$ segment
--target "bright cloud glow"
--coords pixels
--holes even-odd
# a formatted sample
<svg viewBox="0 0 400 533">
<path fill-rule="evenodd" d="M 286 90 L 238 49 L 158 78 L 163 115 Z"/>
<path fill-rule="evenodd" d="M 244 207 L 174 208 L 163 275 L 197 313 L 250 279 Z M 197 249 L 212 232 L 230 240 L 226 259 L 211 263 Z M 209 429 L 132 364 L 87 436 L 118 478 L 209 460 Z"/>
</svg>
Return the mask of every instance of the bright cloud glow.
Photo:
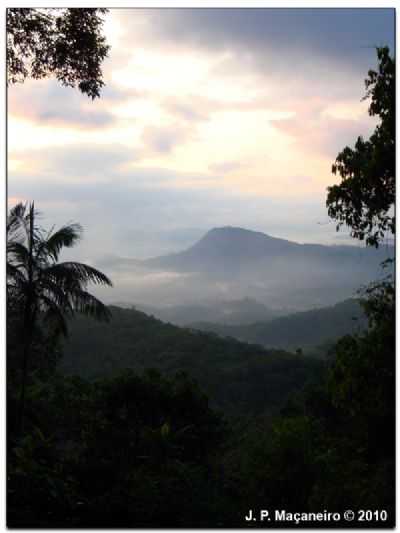
<svg viewBox="0 0 400 533">
<path fill-rule="evenodd" d="M 123 69 L 116 71 L 112 76 L 112 81 L 122 86 L 145 91 L 155 91 L 159 93 L 174 94 L 178 91 L 184 93 L 189 91 L 206 77 L 210 66 L 209 60 L 205 57 L 200 57 L 187 53 L 175 56 L 168 54 L 163 54 L 161 51 L 157 53 L 143 49 L 137 49 L 133 54 L 132 58 L 127 66 Z"/>
<path fill-rule="evenodd" d="M 376 62 L 374 50 L 365 46 L 368 39 L 393 43 L 393 31 L 387 10 L 378 10 L 370 15 L 353 9 L 351 25 L 346 10 L 319 11 L 316 26 L 310 25 L 305 12 L 274 15 L 268 10 L 259 11 L 258 16 L 224 11 L 217 15 L 200 10 L 111 10 L 106 19 L 105 32 L 112 50 L 104 65 L 105 88 L 101 98 L 91 101 L 77 91 L 62 88 L 54 81 L 31 81 L 9 88 L 8 131 L 9 202 L 31 197 L 61 216 L 73 212 L 78 219 L 84 217 L 85 206 L 102 209 L 99 232 L 112 248 L 118 229 L 113 221 L 124 214 L 124 226 L 134 223 L 155 228 L 215 226 L 219 220 L 235 225 L 254 226 L 267 232 L 276 226 L 277 213 L 285 213 L 275 234 L 286 237 L 289 226 L 306 227 L 303 217 L 309 216 L 312 229 L 325 210 L 326 188 L 337 179 L 331 173 L 331 165 L 338 151 L 361 135 L 369 136 L 376 122 L 367 115 L 368 102 L 361 102 L 367 70 Z M 258 225 L 253 212 L 254 198 L 274 203 L 274 210 L 266 210 Z M 225 206 L 206 210 L 212 194 L 227 200 Z M 302 207 L 308 200 L 319 206 L 316 212 L 306 208 L 292 209 L 297 200 Z M 205 203 L 200 215 L 195 221 L 198 201 Z M 321 234 L 334 235 L 334 229 L 320 227 Z M 164 219 L 160 219 L 160 203 L 165 204 Z M 376 16 L 383 17 L 378 36 Z M 345 55 L 340 48 L 342 42 L 350 52 Z M 315 230 L 304 230 L 304 240 Z M 241 198 L 240 210 L 236 209 L 236 198 Z M 141 215 L 137 218 L 134 211 L 140 208 Z M 264 212 L 260 203 L 257 213 Z M 54 186 L 49 193 L 48 182 Z"/>
</svg>

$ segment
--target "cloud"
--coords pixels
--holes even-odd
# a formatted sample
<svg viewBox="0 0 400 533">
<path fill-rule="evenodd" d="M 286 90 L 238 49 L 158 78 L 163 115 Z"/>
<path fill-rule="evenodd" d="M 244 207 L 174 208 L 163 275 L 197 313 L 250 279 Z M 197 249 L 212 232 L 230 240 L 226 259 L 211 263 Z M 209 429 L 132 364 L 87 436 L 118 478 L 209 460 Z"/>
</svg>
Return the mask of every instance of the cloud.
<svg viewBox="0 0 400 533">
<path fill-rule="evenodd" d="M 368 116 L 366 109 L 362 118 L 337 118 L 328 112 L 329 107 L 326 109 L 302 110 L 293 118 L 274 122 L 273 126 L 280 131 L 291 137 L 302 150 L 307 151 L 311 150 L 316 154 L 327 157 L 333 160 L 336 156 L 346 145 L 353 146 L 358 136 L 370 137 L 376 124 L 376 119 Z"/>
<path fill-rule="evenodd" d="M 10 160 L 14 163 L 9 166 L 8 181 L 10 186 L 23 182 L 29 181 L 40 191 L 42 187 L 47 187 L 49 180 L 60 186 L 69 185 L 78 191 L 83 190 L 87 187 L 93 188 L 102 186 L 112 188 L 124 186 L 128 192 L 131 187 L 142 187 L 148 189 L 160 187 L 173 189 L 206 187 L 208 183 L 214 183 L 220 180 L 220 176 L 199 172 L 181 172 L 173 169 L 147 165 L 143 166 L 155 147 L 134 150 L 128 146 L 117 144 L 93 144 L 69 144 L 63 147 L 57 146 L 50 149 L 17 150 L 10 153 Z M 159 150 L 166 147 L 157 146 Z"/>
<path fill-rule="evenodd" d="M 83 240 L 78 246 L 64 253 L 62 260 L 73 259 L 100 266 L 112 277 L 115 287 L 111 293 L 98 292 L 106 301 L 129 298 L 140 302 L 153 286 L 154 299 L 169 301 L 173 297 L 183 297 L 187 292 L 187 284 L 193 284 L 193 280 L 186 280 L 180 276 L 173 279 L 162 276 L 149 277 L 143 276 L 133 263 L 128 261 L 122 269 L 107 257 L 114 256 L 139 259 L 179 251 L 188 247 L 213 227 L 233 225 L 265 232 L 272 235 L 302 242 L 335 242 L 336 235 L 334 224 L 328 224 L 323 195 L 305 198 L 271 197 L 239 193 L 216 186 L 196 189 L 170 185 L 180 181 L 202 179 L 196 175 L 179 173 L 164 169 L 134 168 L 125 169 L 120 163 L 124 158 L 115 147 L 106 147 L 112 151 L 111 156 L 104 149 L 99 165 L 110 172 L 107 179 L 98 181 L 83 178 L 78 182 L 63 175 L 63 167 L 59 165 L 58 174 L 34 173 L 27 175 L 15 172 L 10 174 L 8 186 L 10 198 L 32 200 L 42 213 L 41 222 L 44 227 L 57 226 L 74 221 L 81 223 L 85 231 Z M 87 166 L 93 164 L 91 158 L 98 155 L 87 151 L 85 160 L 78 164 Z M 67 148 L 62 159 L 60 154 L 54 159 L 54 163 L 73 157 Z M 308 180 L 303 176 L 293 178 L 294 182 Z"/>
<path fill-rule="evenodd" d="M 105 86 L 100 99 L 92 102 L 76 90 L 60 87 L 56 81 L 33 81 L 9 88 L 9 192 L 10 198 L 34 199 L 49 225 L 58 225 L 74 218 L 86 227 L 86 238 L 72 254 L 95 261 L 107 252 L 128 257 L 143 257 L 175 251 L 190 244 L 191 237 L 179 240 L 177 232 L 194 227 L 198 233 L 220 225 L 242 226 L 298 241 L 333 242 L 336 235 L 334 224 L 328 224 L 325 206 L 326 186 L 334 181 L 329 168 L 336 154 L 360 134 L 368 135 L 374 125 L 358 103 L 363 94 L 366 71 L 377 62 L 373 46 L 393 41 L 393 10 L 194 9 L 112 10 L 108 16 L 116 22 L 110 56 L 104 67 Z"/>
<path fill-rule="evenodd" d="M 114 177 L 120 175 L 125 165 L 136 160 L 135 153 L 124 145 L 110 145 L 80 144 L 61 147 L 53 147 L 49 150 L 39 149 L 21 152 L 16 151 L 12 153 L 12 157 L 21 163 L 23 168 L 9 174 L 9 184 L 21 174 L 36 180 L 40 174 L 45 179 L 52 178 L 54 182 L 71 181 L 75 187 L 82 181 L 93 183 L 93 181 L 112 181 Z"/>
<path fill-rule="evenodd" d="M 189 9 L 112 10 L 112 16 L 118 19 L 126 46 L 130 43 L 131 57 L 141 57 L 142 51 L 151 50 L 153 63 L 158 56 L 159 68 L 152 74 L 148 71 L 145 78 L 151 81 L 153 94 L 160 93 L 167 82 L 170 112 L 191 122 L 209 120 L 210 116 L 231 102 L 237 111 L 253 108 L 274 109 L 278 106 L 285 111 L 296 111 L 296 106 L 314 99 L 318 96 L 330 101 L 347 98 L 358 100 L 364 95 L 363 81 L 369 68 L 377 64 L 375 46 L 387 44 L 394 48 L 394 9 L 296 9 L 292 8 L 284 9 L 193 9 Z M 140 67 L 143 63 L 148 68 L 144 55 L 137 65 L 133 63 L 125 70 L 133 85 L 141 86 Z M 184 67 L 180 68 L 171 59 L 181 55 Z M 166 68 L 169 60 L 171 67 Z"/>
<path fill-rule="evenodd" d="M 256 8 L 218 9 L 184 9 L 150 10 L 145 11 L 147 22 L 141 28 L 151 32 L 153 39 L 159 39 L 168 43 L 199 46 L 210 50 L 237 51 L 241 50 L 243 56 L 247 55 L 252 57 L 272 54 L 277 65 L 286 53 L 298 51 L 302 55 L 308 52 L 328 59 L 339 58 L 354 65 L 354 59 L 364 58 L 368 65 L 372 47 L 385 44 L 394 45 L 394 8 L 378 9 L 324 9 L 285 8 L 281 9 Z M 137 12 L 133 11 L 130 17 L 137 17 Z M 129 16 L 125 21 L 129 28 Z M 362 69 L 364 65 L 357 65 Z"/>
<path fill-rule="evenodd" d="M 290 116 L 293 112 L 284 108 L 283 103 L 279 102 L 279 107 L 272 101 L 271 97 L 265 96 L 262 89 L 257 88 L 257 97 L 250 94 L 245 94 L 245 99 L 242 98 L 225 100 L 222 93 L 219 98 L 212 98 L 199 94 L 184 94 L 167 98 L 167 96 L 160 101 L 161 106 L 173 117 L 177 117 L 183 121 L 190 123 L 201 123 L 209 121 L 215 113 L 221 113 L 230 111 L 235 112 L 244 112 L 263 111 L 264 115 L 268 115 L 269 120 L 281 120 L 286 115 Z M 289 104 L 293 107 L 296 101 L 292 99 Z"/>
<path fill-rule="evenodd" d="M 109 253 L 121 256 L 138 258 L 178 250 L 189 244 L 191 237 L 194 241 L 201 230 L 205 232 L 215 226 L 235 225 L 262 231 L 278 236 L 298 240 L 328 242 L 335 233 L 334 225 L 321 226 L 317 223 L 327 219 L 323 198 L 319 197 L 305 199 L 280 197 L 275 198 L 261 197 L 257 195 L 243 195 L 217 187 L 200 189 L 168 188 L 152 181 L 150 172 L 144 173 L 143 169 L 131 171 L 129 179 L 115 179 L 109 182 L 99 182 L 94 184 L 88 180 L 82 180 L 78 188 L 72 180 L 60 181 L 39 174 L 36 181 L 22 175 L 11 176 L 8 183 L 10 197 L 21 197 L 33 201 L 44 214 L 43 223 L 60 225 L 71 219 L 80 222 L 86 230 L 86 237 L 80 246 L 79 256 L 97 258 Z M 197 228 L 195 233 L 187 235 L 179 244 L 179 237 L 171 238 L 170 233 L 190 227 Z M 155 176 L 163 175 L 154 171 Z"/>
<path fill-rule="evenodd" d="M 175 123 L 165 126 L 160 127 L 146 126 L 143 130 L 142 137 L 142 141 L 144 144 L 146 149 L 156 153 L 170 153 L 178 144 L 182 144 L 190 140 L 193 136 L 193 129 L 187 126 Z"/>
<path fill-rule="evenodd" d="M 161 103 L 166 110 L 172 115 L 188 122 L 196 122 L 208 120 L 210 116 L 210 112 L 215 111 L 217 103 L 208 101 L 205 98 L 184 95 L 182 96 L 175 96 L 168 98 L 164 98 Z"/>
<path fill-rule="evenodd" d="M 71 127 L 79 129 L 95 129 L 113 126 L 116 122 L 115 116 L 107 110 L 104 101 L 97 100 L 92 101 L 82 94 L 78 90 L 64 87 L 54 80 L 39 81 L 34 80 L 22 85 L 14 85 L 8 89 L 8 110 L 10 114 L 16 117 L 40 123 L 42 125 L 50 125 L 54 127 Z M 108 94 L 112 94 L 112 89 L 108 89 Z"/>
<path fill-rule="evenodd" d="M 244 164 L 243 162 L 237 161 L 224 161 L 222 162 L 213 164 L 209 166 L 210 170 L 218 174 L 223 174 L 238 170 L 238 169 L 243 168 Z"/>
</svg>

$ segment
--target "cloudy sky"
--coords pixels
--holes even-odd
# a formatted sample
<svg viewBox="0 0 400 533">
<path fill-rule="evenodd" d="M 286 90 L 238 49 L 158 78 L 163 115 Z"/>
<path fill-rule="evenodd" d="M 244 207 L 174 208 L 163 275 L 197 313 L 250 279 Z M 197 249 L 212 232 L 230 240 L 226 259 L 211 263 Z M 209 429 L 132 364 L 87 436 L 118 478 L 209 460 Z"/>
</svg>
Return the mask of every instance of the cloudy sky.
<svg viewBox="0 0 400 533">
<path fill-rule="evenodd" d="M 375 47 L 388 44 L 393 51 L 394 33 L 394 9 L 151 9 L 110 10 L 105 22 L 105 32 L 112 49 L 104 65 L 105 88 L 100 99 L 92 101 L 73 89 L 60 87 L 55 81 L 31 81 L 8 88 L 8 203 L 34 199 L 46 225 L 78 221 L 85 227 L 85 239 L 73 256 L 94 263 L 109 255 L 141 258 L 185 248 L 214 226 L 237 225 L 301 242 L 343 243 L 346 236 L 336 234 L 334 224 L 328 221 L 325 205 L 326 188 L 335 181 L 330 168 L 339 150 L 361 135 L 368 136 L 374 128 L 374 120 L 367 114 L 368 102 L 361 102 L 367 70 L 376 65 Z"/>
</svg>

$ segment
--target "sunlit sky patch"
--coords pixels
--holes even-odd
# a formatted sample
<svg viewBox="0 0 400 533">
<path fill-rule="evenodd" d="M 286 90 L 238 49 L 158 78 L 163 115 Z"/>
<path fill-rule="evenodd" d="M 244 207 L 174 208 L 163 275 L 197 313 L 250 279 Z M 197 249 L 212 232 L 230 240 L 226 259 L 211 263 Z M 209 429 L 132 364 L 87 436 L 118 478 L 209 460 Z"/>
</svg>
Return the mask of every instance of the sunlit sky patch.
<svg viewBox="0 0 400 533">
<path fill-rule="evenodd" d="M 93 262 L 124 247 L 124 256 L 142 257 L 187 247 L 206 230 L 219 225 L 240 226 L 303 242 L 340 243 L 333 224 L 328 224 L 325 206 L 326 188 L 336 180 L 330 169 L 336 155 L 346 144 L 353 144 L 358 135 L 369 136 L 376 122 L 367 114 L 368 102 L 362 101 L 367 70 L 376 65 L 375 47 L 387 44 L 394 50 L 394 9 L 216 9 L 152 9 L 111 10 L 106 16 L 105 31 L 112 49 L 104 65 L 105 88 L 100 99 L 91 101 L 73 89 L 60 87 L 54 80 L 31 81 L 8 88 L 8 188 L 10 205 L 21 199 L 34 200 L 49 224 L 76 220 L 82 222 L 88 236 L 77 253 Z"/>
</svg>

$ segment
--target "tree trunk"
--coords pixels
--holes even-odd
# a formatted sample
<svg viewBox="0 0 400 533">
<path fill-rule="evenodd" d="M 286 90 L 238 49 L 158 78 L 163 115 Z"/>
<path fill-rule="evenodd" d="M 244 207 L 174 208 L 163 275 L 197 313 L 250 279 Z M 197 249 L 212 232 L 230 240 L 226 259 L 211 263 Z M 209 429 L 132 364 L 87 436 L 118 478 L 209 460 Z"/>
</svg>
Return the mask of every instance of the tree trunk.
<svg viewBox="0 0 400 533">
<path fill-rule="evenodd" d="M 36 315 L 34 308 L 34 294 L 33 271 L 33 258 L 34 236 L 34 204 L 32 203 L 30 208 L 29 217 L 28 253 L 29 252 L 27 269 L 28 271 L 28 282 L 23 322 L 23 329 L 24 345 L 22 367 L 22 378 L 18 412 L 18 416 L 17 427 L 21 437 L 24 431 L 25 398 L 26 394 L 26 388 L 28 364 L 31 348 Z"/>
<path fill-rule="evenodd" d="M 25 396 L 27 376 L 27 366 L 30 350 L 31 343 L 28 338 L 24 344 L 23 356 L 22 367 L 22 379 L 18 410 L 18 421 L 17 426 L 20 436 L 22 436 L 24 431 L 24 423 L 25 401 Z"/>
</svg>

